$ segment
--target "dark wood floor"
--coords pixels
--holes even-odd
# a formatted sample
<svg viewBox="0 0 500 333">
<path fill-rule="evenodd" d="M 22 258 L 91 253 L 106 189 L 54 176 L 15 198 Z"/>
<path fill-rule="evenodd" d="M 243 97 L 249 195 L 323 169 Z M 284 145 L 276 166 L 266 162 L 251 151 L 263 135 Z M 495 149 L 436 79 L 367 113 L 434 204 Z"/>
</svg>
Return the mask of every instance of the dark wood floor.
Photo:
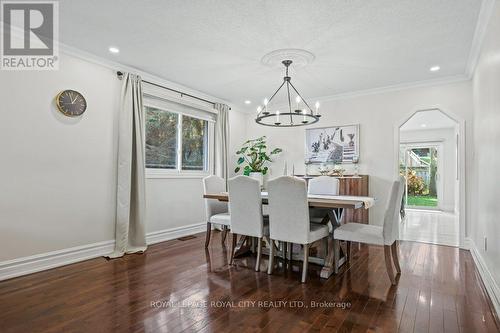
<svg viewBox="0 0 500 333">
<path fill-rule="evenodd" d="M 0 332 L 208 332 L 300 332 L 304 331 L 341 332 L 499 332 L 493 314 L 469 252 L 449 247 L 402 241 L 400 248 L 400 260 L 403 272 L 396 286 L 392 287 L 386 275 L 382 248 L 354 245 L 353 261 L 342 269 L 340 274 L 327 280 L 320 279 L 318 268 L 310 264 L 309 281 L 305 284 L 299 283 L 299 262 L 276 270 L 273 276 L 253 271 L 254 260 L 252 256 L 237 260 L 234 267 L 228 267 L 229 252 L 221 247 L 219 234 L 215 233 L 209 250 L 205 252 L 203 233 L 189 240 L 176 240 L 151 246 L 145 254 L 128 256 L 110 261 L 100 258 L 6 281 L 0 283 Z M 311 307 L 312 302 L 336 302 L 334 307 Z M 258 300 L 275 302 L 268 304 L 250 303 Z M 277 301 L 288 301 L 285 306 L 279 307 Z M 176 302 L 184 302 L 184 307 L 175 307 Z M 262 269 L 267 265 L 267 260 L 262 260 Z"/>
</svg>

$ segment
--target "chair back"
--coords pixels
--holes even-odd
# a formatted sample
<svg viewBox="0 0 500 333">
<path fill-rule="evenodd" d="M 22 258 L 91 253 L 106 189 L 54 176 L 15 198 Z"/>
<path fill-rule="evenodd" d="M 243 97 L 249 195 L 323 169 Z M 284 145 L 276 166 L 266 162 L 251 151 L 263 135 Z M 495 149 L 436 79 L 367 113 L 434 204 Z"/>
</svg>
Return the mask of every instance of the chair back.
<svg viewBox="0 0 500 333">
<path fill-rule="evenodd" d="M 216 176 L 212 175 L 207 177 L 203 178 L 203 186 L 204 194 L 211 193 L 211 194 L 220 193 L 225 191 L 225 182 L 223 178 Z M 206 219 L 209 220 L 211 216 L 221 213 L 228 213 L 228 206 L 227 202 L 222 202 L 215 199 L 205 199 Z"/>
<path fill-rule="evenodd" d="M 269 205 L 269 216 L 270 238 L 276 240 L 285 241 L 300 244 L 307 244 L 310 230 L 310 224 L 306 184 L 304 180 L 288 176 L 282 176 L 268 181 Z"/>
<path fill-rule="evenodd" d="M 229 203 L 231 214 L 231 232 L 236 234 L 254 237 L 263 237 L 263 224 L 262 201 L 260 189 L 260 182 L 256 179 L 246 176 L 236 176 L 228 181 L 229 195 Z"/>
<path fill-rule="evenodd" d="M 399 223 L 401 204 L 404 191 L 404 187 L 405 181 L 401 175 L 398 180 L 394 181 L 392 185 L 388 204 L 385 212 L 383 228 L 383 233 L 384 241 L 385 245 L 392 245 L 394 241 L 398 239 L 399 235 Z"/>
<path fill-rule="evenodd" d="M 325 195 L 338 195 L 339 189 L 339 180 L 336 178 L 328 176 L 318 176 L 320 177 L 315 177 L 309 180 L 308 187 L 308 194 Z"/>
</svg>

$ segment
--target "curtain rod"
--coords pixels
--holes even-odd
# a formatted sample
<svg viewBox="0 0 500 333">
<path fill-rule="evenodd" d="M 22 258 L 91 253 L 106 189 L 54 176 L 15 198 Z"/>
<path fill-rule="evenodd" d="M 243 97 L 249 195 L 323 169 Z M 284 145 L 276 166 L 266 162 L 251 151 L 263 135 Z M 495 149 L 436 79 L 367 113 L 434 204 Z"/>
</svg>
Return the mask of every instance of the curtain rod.
<svg viewBox="0 0 500 333">
<path fill-rule="evenodd" d="M 186 96 L 205 102 L 211 104 L 214 108 L 216 103 L 190 94 L 186 93 L 167 87 L 151 82 L 145 80 L 141 80 L 144 82 L 158 87 L 172 91 L 180 94 L 182 96 L 180 97 Z M 121 80 L 124 74 L 123 72 L 119 71 L 117 71 L 117 77 Z M 228 109 L 231 110 L 231 108 Z"/>
</svg>

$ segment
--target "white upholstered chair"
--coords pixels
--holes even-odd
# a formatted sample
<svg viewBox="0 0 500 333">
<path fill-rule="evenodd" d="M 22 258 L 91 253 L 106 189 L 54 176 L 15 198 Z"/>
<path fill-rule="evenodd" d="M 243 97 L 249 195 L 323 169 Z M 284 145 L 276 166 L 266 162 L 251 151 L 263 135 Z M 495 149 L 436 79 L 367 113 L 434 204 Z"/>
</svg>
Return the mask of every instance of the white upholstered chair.
<svg viewBox="0 0 500 333">
<path fill-rule="evenodd" d="M 310 179 L 308 183 L 308 193 L 311 195 L 338 195 L 339 191 L 339 180 L 336 178 L 328 176 L 318 176 Z M 311 221 L 316 223 L 320 223 L 324 219 L 326 215 L 325 210 L 311 209 L 310 211 Z"/>
<path fill-rule="evenodd" d="M 308 194 L 327 195 L 338 195 L 339 191 L 339 180 L 336 178 L 328 176 L 321 176 L 315 177 L 310 179 L 308 185 Z"/>
<path fill-rule="evenodd" d="M 391 283 L 395 285 L 395 277 L 392 269 L 391 254 L 392 250 L 392 260 L 396 269 L 397 273 L 401 273 L 398 257 L 398 252 L 397 239 L 399 235 L 399 226 L 400 210 L 404 187 L 405 182 L 403 176 L 399 179 L 393 182 L 391 189 L 389 200 L 384 217 L 383 226 L 379 226 L 356 223 L 347 223 L 335 229 L 334 234 L 335 259 L 338 263 L 339 245 L 339 240 L 359 242 L 364 243 L 384 246 L 385 264 Z"/>
<path fill-rule="evenodd" d="M 311 223 L 308 206 L 306 183 L 305 181 L 294 177 L 283 176 L 274 179 L 268 182 L 269 221 L 271 245 L 268 270 L 268 274 L 272 274 L 273 269 L 274 249 L 273 241 L 277 240 L 282 242 L 299 244 L 303 245 L 304 254 L 303 263 L 302 282 L 305 282 L 307 276 L 309 249 L 310 244 L 323 238 L 328 237 L 329 233 L 328 226 L 319 224 Z"/>
<path fill-rule="evenodd" d="M 228 228 L 231 226 L 231 220 L 228 208 L 228 202 L 221 202 L 215 199 L 205 199 L 207 227 L 205 247 L 208 247 L 210 241 L 212 226 L 212 224 L 217 224 L 222 226 L 222 244 L 225 244 L 225 240 Z M 225 191 L 225 181 L 223 178 L 212 175 L 203 179 L 203 183 L 204 193 L 220 193 Z"/>
<path fill-rule="evenodd" d="M 229 200 L 231 215 L 231 229 L 233 240 L 232 244 L 231 263 L 233 263 L 234 255 L 236 250 L 236 243 L 238 235 L 243 236 L 247 236 L 241 238 L 240 242 L 242 242 L 248 237 L 253 237 L 257 238 L 257 257 L 255 271 L 259 271 L 262 247 L 262 242 L 264 237 L 269 236 L 269 227 L 267 219 L 264 218 L 262 208 L 262 201 L 259 181 L 253 178 L 246 176 L 236 176 L 228 181 L 229 196 Z"/>
</svg>

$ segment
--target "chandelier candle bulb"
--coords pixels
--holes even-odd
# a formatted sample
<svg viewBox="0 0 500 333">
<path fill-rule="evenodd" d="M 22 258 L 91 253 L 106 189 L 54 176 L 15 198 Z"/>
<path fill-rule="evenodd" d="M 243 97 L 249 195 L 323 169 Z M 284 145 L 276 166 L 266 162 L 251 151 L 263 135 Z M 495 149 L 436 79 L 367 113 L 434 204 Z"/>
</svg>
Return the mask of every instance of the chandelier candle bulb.
<svg viewBox="0 0 500 333">
<path fill-rule="evenodd" d="M 278 123 L 279 125 L 280 121 L 279 120 L 280 116 L 280 112 L 278 111 L 276 111 L 276 123 Z"/>
<path fill-rule="evenodd" d="M 303 116 L 303 123 L 307 123 L 306 114 L 307 113 L 306 109 L 304 109 L 302 110 Z"/>
<path fill-rule="evenodd" d="M 297 96 L 295 100 L 296 102 L 296 110 L 300 110 L 299 107 L 300 107 L 301 97 L 299 96 Z"/>
</svg>

